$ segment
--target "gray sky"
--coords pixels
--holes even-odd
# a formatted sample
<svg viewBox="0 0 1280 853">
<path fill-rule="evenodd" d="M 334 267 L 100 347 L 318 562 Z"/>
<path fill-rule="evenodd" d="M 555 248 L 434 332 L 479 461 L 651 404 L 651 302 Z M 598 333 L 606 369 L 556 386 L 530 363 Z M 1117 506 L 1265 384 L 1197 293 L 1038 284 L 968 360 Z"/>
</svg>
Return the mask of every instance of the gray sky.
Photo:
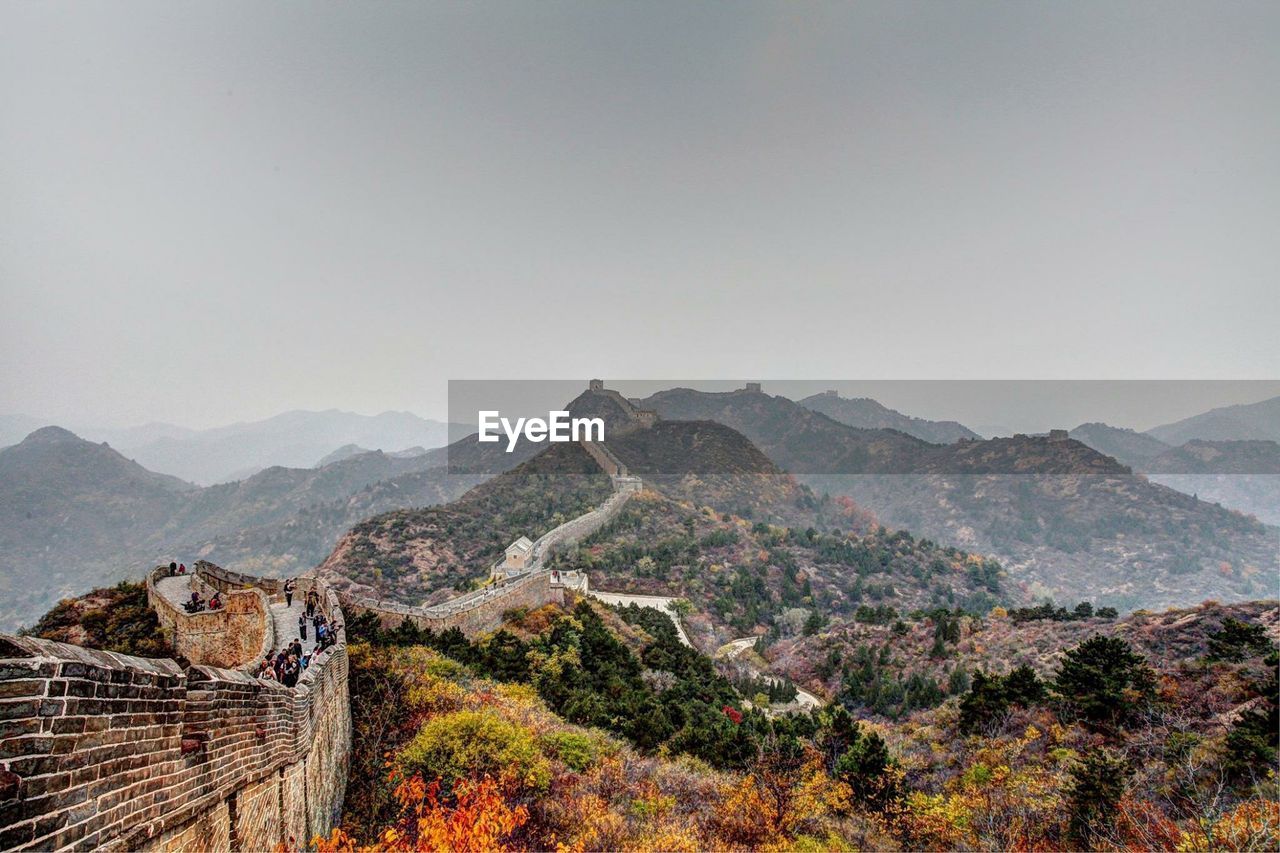
<svg viewBox="0 0 1280 853">
<path fill-rule="evenodd" d="M 1275 378 L 1280 360 L 1280 4 L 1268 3 L 597 3 L 2 3 L 0 25 L 0 409 L 82 422 L 217 424 L 298 408 L 405 409 L 443 417 L 448 378 L 607 376 L 927 378 Z"/>
</svg>

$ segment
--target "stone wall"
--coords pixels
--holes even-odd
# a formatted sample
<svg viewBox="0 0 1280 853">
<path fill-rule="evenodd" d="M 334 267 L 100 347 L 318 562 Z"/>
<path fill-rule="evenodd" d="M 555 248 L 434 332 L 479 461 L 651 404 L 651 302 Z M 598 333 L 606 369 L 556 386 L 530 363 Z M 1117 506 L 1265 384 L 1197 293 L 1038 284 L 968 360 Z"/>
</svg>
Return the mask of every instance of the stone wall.
<svg viewBox="0 0 1280 853">
<path fill-rule="evenodd" d="M 148 601 L 163 628 L 169 635 L 178 654 L 192 663 L 234 668 L 250 665 L 256 661 L 273 645 L 273 632 L 268 599 L 262 591 L 255 588 L 223 589 L 214 584 L 222 594 L 223 605 L 220 609 L 189 613 L 157 590 L 156 582 L 168 575 L 168 566 L 157 566 L 147 578 L 146 585 Z M 198 575 L 186 575 L 191 586 L 207 600 L 213 591 Z"/>
<path fill-rule="evenodd" d="M 622 477 L 627 476 L 627 470 L 621 462 L 603 443 L 591 441 L 581 441 L 579 443 L 605 473 L 612 477 Z"/>
<path fill-rule="evenodd" d="M 467 595 L 430 608 L 413 607 L 390 601 L 361 598 L 345 598 L 343 607 L 350 618 L 365 612 L 375 613 L 384 627 L 393 627 L 408 619 L 420 628 L 430 629 L 438 633 L 456 627 L 470 638 L 494 630 L 502 624 L 504 613 L 517 608 L 535 609 L 550 603 L 563 603 L 563 588 L 559 585 L 552 585 L 549 572 L 537 571 L 488 586 Z"/>
<path fill-rule="evenodd" d="M 634 492 L 632 488 L 622 486 L 633 482 L 631 478 L 614 477 L 615 490 L 606 501 L 596 508 L 553 529 L 534 542 L 531 560 L 532 565 L 538 566 L 558 548 L 569 546 L 599 529 L 615 517 Z"/>
<path fill-rule="evenodd" d="M 351 743 L 345 631 L 339 630 L 337 644 L 318 657 L 294 688 L 254 678 L 245 672 L 208 666 L 179 667 L 174 661 L 143 659 L 30 638 L 0 636 L 0 849 L 237 850 L 299 849 L 314 835 L 327 833 L 338 819 L 345 790 Z M 335 595 L 325 587 L 320 606 L 340 625 L 342 615 Z"/>
<path fill-rule="evenodd" d="M 373 612 L 384 627 L 393 627 L 408 619 L 421 628 L 428 628 L 438 633 L 456 627 L 469 637 L 495 630 L 502 622 L 503 613 L 518 608 L 535 609 L 552 602 L 563 603 L 565 584 L 542 567 L 542 561 L 558 548 L 567 546 L 594 532 L 614 518 L 631 496 L 642 488 L 639 478 L 614 476 L 614 492 L 600 506 L 553 529 L 534 542 L 528 572 L 500 580 L 480 589 L 429 607 L 414 607 L 391 601 L 355 596 L 344 596 L 343 607 L 350 616 Z"/>
</svg>

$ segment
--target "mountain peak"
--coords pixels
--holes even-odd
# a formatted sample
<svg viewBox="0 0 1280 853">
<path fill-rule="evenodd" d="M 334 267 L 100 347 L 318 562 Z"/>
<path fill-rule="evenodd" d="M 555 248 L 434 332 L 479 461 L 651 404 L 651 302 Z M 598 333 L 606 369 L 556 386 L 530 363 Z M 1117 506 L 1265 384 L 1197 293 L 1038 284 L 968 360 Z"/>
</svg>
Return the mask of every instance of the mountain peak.
<svg viewBox="0 0 1280 853">
<path fill-rule="evenodd" d="M 32 432 L 23 440 L 22 444 L 47 444 L 81 442 L 86 441 L 65 428 L 50 425 L 40 428 Z"/>
</svg>

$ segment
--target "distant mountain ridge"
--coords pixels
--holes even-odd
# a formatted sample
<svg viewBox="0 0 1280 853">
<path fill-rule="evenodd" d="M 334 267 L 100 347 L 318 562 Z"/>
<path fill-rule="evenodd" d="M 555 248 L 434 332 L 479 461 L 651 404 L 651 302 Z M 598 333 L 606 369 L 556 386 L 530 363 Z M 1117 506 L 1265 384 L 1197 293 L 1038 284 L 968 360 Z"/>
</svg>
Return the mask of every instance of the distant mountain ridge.
<svg viewBox="0 0 1280 853">
<path fill-rule="evenodd" d="M 1170 445 L 1146 433 L 1141 433 L 1130 429 L 1114 427 L 1104 423 L 1093 422 L 1080 425 L 1069 432 L 1070 437 L 1083 443 L 1132 467 L 1138 467 L 1170 449 Z"/>
<path fill-rule="evenodd" d="M 1072 437 L 1129 465 L 1152 481 L 1206 501 L 1249 514 L 1268 524 L 1280 525 L 1280 444 L 1269 440 L 1216 440 L 1192 439 L 1177 447 L 1172 447 L 1151 435 L 1097 423 L 1083 424 L 1070 432 Z"/>
<path fill-rule="evenodd" d="M 1192 417 L 1148 430 L 1147 434 L 1172 446 L 1179 446 L 1193 439 L 1216 441 L 1251 440 L 1267 440 L 1280 442 L 1280 396 L 1254 403 L 1221 407 Z"/>
<path fill-rule="evenodd" d="M 934 421 L 907 415 L 889 408 L 871 398 L 842 398 L 833 390 L 796 401 L 802 406 L 824 414 L 839 422 L 855 427 L 874 429 L 894 429 L 935 444 L 950 444 L 963 439 L 980 439 L 980 435 L 967 427 L 955 421 Z"/>
<path fill-rule="evenodd" d="M 445 450 L 405 457 L 374 451 L 357 454 L 318 468 L 271 467 L 241 481 L 203 487 L 150 471 L 106 445 L 87 441 L 60 427 L 42 427 L 15 446 L 0 449 L 0 627 L 6 629 L 38 615 L 57 599 L 106 582 L 136 576 L 157 561 L 211 559 L 264 575 L 296 574 L 319 563 L 344 531 L 370 514 L 397 508 L 448 502 L 479 481 L 477 476 L 451 476 L 445 468 Z M 519 463 L 521 455 L 494 460 L 496 465 Z"/>
<path fill-rule="evenodd" d="M 121 429 L 88 426 L 74 428 L 75 433 L 91 441 L 105 442 L 150 470 L 168 474 L 203 485 L 243 479 L 274 465 L 295 468 L 311 467 L 320 459 L 346 445 L 390 452 L 416 447 L 425 448 L 441 447 L 473 429 L 422 418 L 408 412 L 386 412 L 371 416 L 331 409 L 324 411 L 289 411 L 266 419 L 200 430 L 159 423 Z M 51 422 L 18 414 L 0 417 L 0 448 L 18 441 L 36 427 Z"/>
<path fill-rule="evenodd" d="M 778 465 L 818 492 L 847 495 L 887 524 L 961 548 L 991 553 L 1005 562 L 1012 579 L 1023 584 L 1029 594 L 1067 598 L 1096 597 L 1119 608 L 1193 603 L 1207 597 L 1237 599 L 1257 593 L 1256 587 L 1277 571 L 1279 532 L 1256 521 L 1151 482 L 1114 459 L 1065 436 L 1024 436 L 937 446 L 896 431 L 851 428 L 784 398 L 749 389 L 722 394 L 671 388 L 639 402 L 665 418 L 717 420 L 743 433 Z"/>
</svg>

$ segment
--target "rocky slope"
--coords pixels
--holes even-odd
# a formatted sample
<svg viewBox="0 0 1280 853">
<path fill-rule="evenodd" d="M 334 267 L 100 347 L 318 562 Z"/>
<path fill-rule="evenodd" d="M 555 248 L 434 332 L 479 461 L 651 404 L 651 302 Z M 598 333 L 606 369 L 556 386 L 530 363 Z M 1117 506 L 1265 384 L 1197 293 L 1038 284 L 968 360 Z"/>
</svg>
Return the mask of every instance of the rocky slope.
<svg viewBox="0 0 1280 853">
<path fill-rule="evenodd" d="M 667 418 L 709 418 L 741 431 L 779 466 L 819 493 L 846 494 L 886 523 L 960 548 L 997 555 L 1026 596 L 1089 597 L 1122 608 L 1186 604 L 1212 597 L 1234 600 L 1270 593 L 1269 581 L 1280 567 L 1279 532 L 1252 519 L 1151 482 L 1120 463 L 1075 441 L 1026 436 L 936 446 L 895 431 L 854 429 L 780 397 L 747 391 L 714 394 L 674 388 L 640 402 Z"/>
<path fill-rule="evenodd" d="M 610 480 L 582 448 L 575 444 L 552 444 L 543 452 L 514 469 L 478 485 L 457 500 L 445 505 L 386 513 L 362 521 L 344 535 L 317 571 L 338 589 L 388 598 L 415 605 L 448 597 L 478 579 L 487 578 L 490 565 L 510 542 L 523 535 L 533 538 L 603 502 L 613 490 Z"/>
<path fill-rule="evenodd" d="M 900 712 L 904 695 L 896 692 L 889 700 L 858 687 L 863 678 L 859 668 L 870 668 L 883 682 L 903 686 L 912 681 L 932 683 L 939 691 L 931 704 L 940 704 L 949 693 L 948 685 L 962 684 L 961 693 L 978 670 L 1003 674 L 1025 664 L 1045 678 L 1061 662 L 1062 652 L 1095 635 L 1122 637 L 1149 659 L 1167 669 L 1207 655 L 1209 638 L 1229 618 L 1264 627 L 1273 640 L 1280 640 L 1280 601 L 1263 600 L 1227 605 L 1209 601 L 1193 607 L 1157 612 L 1141 611 L 1116 617 L 1078 616 L 1071 607 L 1059 618 L 1016 618 L 1003 608 L 985 617 L 967 615 L 955 617 L 952 631 L 939 631 L 939 621 L 951 618 L 945 614 L 907 621 L 901 626 L 844 620 L 818 635 L 785 637 L 769 645 L 763 653 L 775 671 L 826 697 L 842 697 L 865 714 Z"/>
</svg>

